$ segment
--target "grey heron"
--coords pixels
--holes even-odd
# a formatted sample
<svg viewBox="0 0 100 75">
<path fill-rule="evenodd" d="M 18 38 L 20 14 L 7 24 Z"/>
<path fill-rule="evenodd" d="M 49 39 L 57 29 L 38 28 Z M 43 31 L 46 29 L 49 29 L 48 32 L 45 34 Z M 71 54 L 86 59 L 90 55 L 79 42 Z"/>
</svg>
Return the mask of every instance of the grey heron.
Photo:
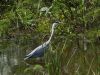
<svg viewBox="0 0 100 75">
<path fill-rule="evenodd" d="M 26 60 L 32 57 L 36 58 L 41 57 L 42 57 L 47 50 L 48 47 L 54 32 L 55 27 L 60 23 L 62 22 L 57 21 L 52 24 L 52 25 L 50 38 L 47 40 L 49 41 L 47 41 L 41 45 L 37 47 L 31 52 L 27 55 L 25 55 L 27 56 L 23 59 Z"/>
</svg>

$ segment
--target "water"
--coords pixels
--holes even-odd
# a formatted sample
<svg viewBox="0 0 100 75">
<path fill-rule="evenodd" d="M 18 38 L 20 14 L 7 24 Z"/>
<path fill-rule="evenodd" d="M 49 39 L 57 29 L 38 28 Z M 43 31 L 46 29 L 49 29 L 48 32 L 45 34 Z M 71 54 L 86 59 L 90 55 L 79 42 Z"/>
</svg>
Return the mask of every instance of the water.
<svg viewBox="0 0 100 75">
<path fill-rule="evenodd" d="M 24 75 L 22 74 L 26 75 L 25 74 L 24 72 L 28 69 L 26 68 L 30 68 L 30 65 L 27 65 L 27 64 L 24 60 L 25 55 L 30 52 L 32 52 L 30 51 L 34 49 L 32 48 L 34 48 L 38 45 L 38 41 L 34 39 L 38 38 L 36 37 L 26 38 L 22 36 L 23 37 L 19 37 L 10 39 L 1 39 L 0 42 L 0 75 Z"/>
<path fill-rule="evenodd" d="M 89 48 L 85 51 L 80 50 L 80 49 L 74 52 L 73 50 L 68 50 L 71 52 L 68 55 L 66 53 L 68 52 L 63 52 L 63 54 L 66 54 L 62 56 L 60 53 L 61 50 L 62 48 L 59 47 L 62 45 L 57 46 L 58 49 L 60 49 L 59 53 L 57 54 L 59 55 L 55 55 L 55 53 L 52 57 L 52 54 L 48 54 L 50 55 L 46 58 L 50 58 L 46 60 L 47 64 L 46 63 L 47 67 L 46 69 L 46 67 L 44 68 L 40 66 L 35 66 L 33 63 L 33 60 L 28 61 L 33 64 L 28 64 L 24 61 L 24 59 L 25 55 L 29 53 L 32 50 L 40 44 L 39 40 L 33 39 L 26 39 L 20 38 L 22 39 L 15 38 L 17 39 L 4 39 L 0 40 L 0 75 L 48 75 L 48 71 L 50 73 L 49 75 L 55 74 L 54 73 L 58 74 L 61 73 L 57 71 L 63 71 L 59 69 L 61 69 L 62 66 L 64 72 L 66 72 L 70 75 L 78 75 L 76 74 L 84 75 L 88 74 L 89 75 L 93 74 L 94 75 L 99 75 L 99 72 L 100 68 L 98 66 L 100 61 L 99 58 L 100 58 L 99 53 L 100 55 L 99 50 L 100 48 L 97 46 L 91 45 L 93 46 L 89 45 L 90 49 Z M 64 64 L 61 66 L 59 66 L 59 64 Z M 92 61 L 93 59 L 93 63 L 91 63 Z M 71 47 L 73 47 L 72 45 Z M 65 56 L 67 55 L 67 57 Z M 65 49 L 66 51 L 66 48 Z M 76 68 L 78 69 L 75 69 Z"/>
<path fill-rule="evenodd" d="M 17 42 L 17 39 L 13 39 L 9 40 L 11 39 L 8 40 L 4 39 L 0 41 L 0 75 L 14 75 L 14 74 L 17 69 L 21 69 L 21 68 L 23 64 L 26 65 L 23 60 L 24 57 L 26 53 L 25 47 L 27 50 L 28 46 L 27 44 L 26 44 L 22 46 L 21 44 L 23 43 L 18 40 Z M 26 47 L 27 45 L 27 49 Z M 19 66 L 21 67 L 18 67 Z"/>
</svg>

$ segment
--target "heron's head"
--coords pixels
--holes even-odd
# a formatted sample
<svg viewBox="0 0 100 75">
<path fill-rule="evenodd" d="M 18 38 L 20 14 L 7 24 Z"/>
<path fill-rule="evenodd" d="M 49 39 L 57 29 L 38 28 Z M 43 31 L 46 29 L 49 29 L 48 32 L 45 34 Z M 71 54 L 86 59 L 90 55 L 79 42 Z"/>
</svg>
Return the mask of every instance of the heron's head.
<svg viewBox="0 0 100 75">
<path fill-rule="evenodd" d="M 55 21 L 53 24 L 53 26 L 54 28 L 62 22 L 58 21 Z"/>
</svg>

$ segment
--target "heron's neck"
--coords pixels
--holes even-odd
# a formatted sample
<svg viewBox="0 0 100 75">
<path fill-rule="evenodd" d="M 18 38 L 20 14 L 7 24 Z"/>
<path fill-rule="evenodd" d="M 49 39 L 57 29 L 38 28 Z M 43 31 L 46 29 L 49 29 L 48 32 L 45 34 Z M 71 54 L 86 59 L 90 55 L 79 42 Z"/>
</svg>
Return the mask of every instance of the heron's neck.
<svg viewBox="0 0 100 75">
<path fill-rule="evenodd" d="M 53 24 L 51 34 L 49 40 L 48 41 L 50 42 L 52 38 L 54 32 L 54 28 L 55 24 L 54 26 Z"/>
</svg>

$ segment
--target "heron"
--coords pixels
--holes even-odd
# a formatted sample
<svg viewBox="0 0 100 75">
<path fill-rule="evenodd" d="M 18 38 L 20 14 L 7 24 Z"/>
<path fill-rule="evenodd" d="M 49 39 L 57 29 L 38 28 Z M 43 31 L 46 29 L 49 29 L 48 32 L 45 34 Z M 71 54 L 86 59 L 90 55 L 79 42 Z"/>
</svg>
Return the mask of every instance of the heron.
<svg viewBox="0 0 100 75">
<path fill-rule="evenodd" d="M 26 60 L 33 57 L 34 58 L 43 57 L 43 56 L 47 50 L 48 47 L 54 33 L 54 30 L 59 23 L 62 23 L 59 21 L 57 21 L 53 23 L 52 26 L 51 30 L 51 34 L 49 38 L 46 42 L 41 45 L 37 47 L 28 54 L 27 53 L 26 57 L 23 59 Z"/>
</svg>

